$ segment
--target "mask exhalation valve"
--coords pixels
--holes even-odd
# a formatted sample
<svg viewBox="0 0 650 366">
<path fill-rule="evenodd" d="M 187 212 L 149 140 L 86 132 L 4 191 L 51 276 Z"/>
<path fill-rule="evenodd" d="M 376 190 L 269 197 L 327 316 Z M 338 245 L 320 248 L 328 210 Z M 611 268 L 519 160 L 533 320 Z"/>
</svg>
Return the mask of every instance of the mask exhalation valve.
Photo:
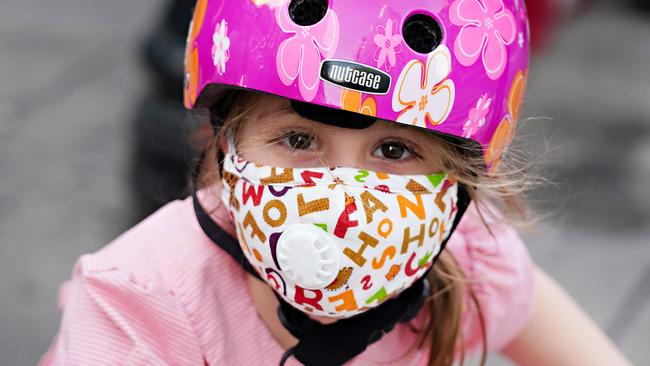
<svg viewBox="0 0 650 366">
<path fill-rule="evenodd" d="M 306 289 L 320 289 L 326 287 L 335 280 L 338 273 L 340 260 L 339 259 L 337 245 L 327 232 L 312 224 L 301 223 L 292 226 L 285 230 L 278 240 L 277 251 L 277 256 L 281 271 L 289 277 L 293 282 Z"/>
</svg>

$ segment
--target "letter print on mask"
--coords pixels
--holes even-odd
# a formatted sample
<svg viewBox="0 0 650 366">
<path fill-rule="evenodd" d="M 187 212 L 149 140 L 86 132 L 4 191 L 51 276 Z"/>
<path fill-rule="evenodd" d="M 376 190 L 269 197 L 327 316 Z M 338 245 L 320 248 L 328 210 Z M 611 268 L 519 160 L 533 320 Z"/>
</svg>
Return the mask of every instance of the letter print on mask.
<svg viewBox="0 0 650 366">
<path fill-rule="evenodd" d="M 405 176 L 342 167 L 301 169 L 265 166 L 246 161 L 232 153 L 227 153 L 224 164 L 224 187 L 222 199 L 234 219 L 240 244 L 247 259 L 270 286 L 292 306 L 310 315 L 346 318 L 368 310 L 397 295 L 426 273 L 441 250 L 441 245 L 449 235 L 456 215 L 458 183 L 445 173 Z"/>
</svg>

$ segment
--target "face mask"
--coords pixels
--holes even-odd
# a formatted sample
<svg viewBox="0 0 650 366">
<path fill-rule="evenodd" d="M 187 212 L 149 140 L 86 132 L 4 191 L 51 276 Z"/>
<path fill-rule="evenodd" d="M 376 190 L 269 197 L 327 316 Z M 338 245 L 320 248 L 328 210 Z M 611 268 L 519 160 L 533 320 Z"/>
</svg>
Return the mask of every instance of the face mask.
<svg viewBox="0 0 650 366">
<path fill-rule="evenodd" d="M 425 274 L 440 252 L 442 244 L 449 235 L 457 213 L 458 183 L 445 173 L 426 175 L 395 175 L 350 168 L 314 168 L 304 169 L 264 166 L 244 160 L 232 153 L 227 153 L 223 167 L 223 200 L 234 220 L 239 242 L 246 257 L 259 274 L 288 304 L 310 315 L 338 318 L 347 318 L 372 308 L 397 295 Z"/>
</svg>

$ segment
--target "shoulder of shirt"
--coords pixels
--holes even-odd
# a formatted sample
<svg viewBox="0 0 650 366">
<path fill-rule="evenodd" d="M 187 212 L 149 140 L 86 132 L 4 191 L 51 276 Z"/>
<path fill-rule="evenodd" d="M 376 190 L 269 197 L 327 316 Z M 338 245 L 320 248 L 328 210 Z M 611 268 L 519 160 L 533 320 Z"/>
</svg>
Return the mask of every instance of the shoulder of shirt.
<svg viewBox="0 0 650 366">
<path fill-rule="evenodd" d="M 475 207 L 471 207 L 461 221 L 456 231 L 451 237 L 447 246 L 468 281 L 478 302 L 486 328 L 486 338 L 489 350 L 499 350 L 515 337 L 525 324 L 532 312 L 534 300 L 534 285 L 533 264 L 527 248 L 515 229 L 495 216 L 480 217 Z M 474 323 L 465 325 L 467 345 L 470 349 L 478 346 L 481 338 L 477 319 L 466 318 L 467 322 Z M 474 312 L 471 299 L 466 296 L 465 303 L 469 312 Z"/>
<path fill-rule="evenodd" d="M 225 253 L 219 248 L 204 234 L 195 217 L 191 198 L 170 202 L 96 252 L 80 257 L 76 267 L 82 276 L 108 271 L 117 271 L 125 273 L 141 282 L 150 282 L 169 289 L 177 287 L 181 277 L 186 277 L 201 273 L 208 264 L 214 265 L 227 259 Z"/>
<path fill-rule="evenodd" d="M 452 252 L 454 256 L 460 257 L 460 262 L 463 262 L 462 258 L 478 253 L 487 257 L 500 260 L 516 260 L 521 259 L 518 254 L 528 254 L 527 249 L 516 229 L 499 217 L 500 214 L 496 211 L 487 211 L 481 214 L 473 203 L 462 218 L 456 230 L 451 236 L 447 247 Z M 476 259 L 480 259 L 484 256 L 476 256 Z"/>
</svg>

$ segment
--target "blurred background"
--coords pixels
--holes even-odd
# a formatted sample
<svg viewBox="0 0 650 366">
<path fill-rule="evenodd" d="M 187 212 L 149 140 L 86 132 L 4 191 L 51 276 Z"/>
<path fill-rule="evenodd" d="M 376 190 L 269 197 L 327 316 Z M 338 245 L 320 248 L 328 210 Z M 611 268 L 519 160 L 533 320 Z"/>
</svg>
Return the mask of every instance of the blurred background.
<svg viewBox="0 0 650 366">
<path fill-rule="evenodd" d="M 72 1 L 3 0 L 0 4 L 0 295 L 0 365 L 34 365 L 55 336 L 60 318 L 57 306 L 58 285 L 68 277 L 77 256 L 97 250 L 164 202 L 185 195 L 186 169 L 191 153 L 186 139 L 198 122 L 189 120 L 180 107 L 183 44 L 193 2 L 188 0 L 150 0 Z M 534 0 L 530 2 L 536 53 L 530 72 L 529 89 L 523 115 L 530 118 L 520 128 L 520 145 L 534 156 L 544 156 L 543 174 L 553 182 L 534 191 L 532 201 L 542 218 L 538 232 L 525 236 L 534 260 L 558 280 L 636 364 L 650 365 L 650 74 L 650 7 L 645 0 Z M 500 357 L 491 355 L 489 365 L 508 365 Z"/>
</svg>

